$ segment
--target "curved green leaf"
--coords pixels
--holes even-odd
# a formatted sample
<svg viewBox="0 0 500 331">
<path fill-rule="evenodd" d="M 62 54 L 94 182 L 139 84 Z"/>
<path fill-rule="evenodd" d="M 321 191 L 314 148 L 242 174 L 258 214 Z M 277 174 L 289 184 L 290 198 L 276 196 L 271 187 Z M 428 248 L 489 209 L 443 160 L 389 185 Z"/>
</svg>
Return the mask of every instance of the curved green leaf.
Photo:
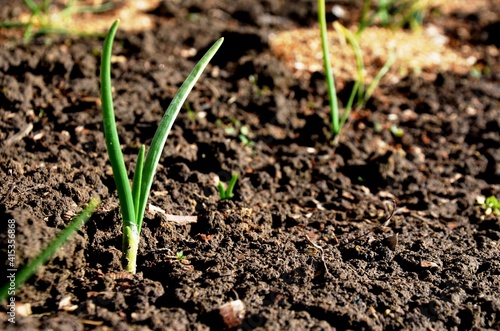
<svg viewBox="0 0 500 331">
<path fill-rule="evenodd" d="M 103 121 L 106 144 L 115 182 L 117 188 L 121 211 L 124 225 L 129 226 L 133 228 L 137 228 L 137 226 L 131 189 L 120 145 L 115 119 L 112 95 L 111 76 L 110 72 L 111 68 L 111 62 L 112 48 L 114 37 L 118 28 L 119 20 L 116 20 L 110 29 L 104 42 L 101 61 L 101 98 L 103 114 Z"/>
<path fill-rule="evenodd" d="M 174 121 L 187 97 L 196 82 L 209 62 L 220 47 L 224 38 L 220 38 L 206 53 L 196 65 L 190 74 L 176 93 L 165 114 L 155 134 L 145 160 L 141 187 L 138 223 L 138 230 L 140 234 L 145 210 L 154 175 L 166 141 Z"/>
</svg>

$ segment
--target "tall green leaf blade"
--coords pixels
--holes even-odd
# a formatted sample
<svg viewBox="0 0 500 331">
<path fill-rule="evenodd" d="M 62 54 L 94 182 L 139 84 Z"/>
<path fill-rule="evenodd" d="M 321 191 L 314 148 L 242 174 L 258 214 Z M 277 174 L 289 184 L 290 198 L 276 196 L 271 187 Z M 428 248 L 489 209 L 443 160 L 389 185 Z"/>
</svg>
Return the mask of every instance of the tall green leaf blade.
<svg viewBox="0 0 500 331">
<path fill-rule="evenodd" d="M 196 65 L 190 74 L 176 93 L 165 114 L 155 134 L 145 160 L 140 197 L 139 216 L 137 221 L 139 233 L 140 233 L 147 201 L 156 169 L 169 133 L 174 121 L 178 114 L 188 95 L 205 68 L 222 44 L 224 38 L 220 38 L 206 53 Z"/>
<path fill-rule="evenodd" d="M 329 99 L 330 104 L 331 120 L 331 127 L 334 136 L 338 135 L 340 131 L 341 127 L 339 125 L 339 110 L 334 77 L 333 72 L 330 61 L 328 42 L 327 30 L 326 15 L 325 4 L 325 0 L 318 0 L 318 20 L 320 28 L 320 34 L 322 47 L 322 51 L 325 73 L 326 78 L 327 82 L 327 88 Z"/>
<path fill-rule="evenodd" d="M 103 116 L 104 131 L 108 153 L 118 194 L 123 221 L 124 225 L 129 226 L 133 228 L 137 228 L 135 213 L 131 189 L 120 145 L 115 119 L 112 95 L 111 76 L 111 58 L 113 41 L 120 21 L 116 20 L 110 29 L 104 42 L 101 61 L 101 97 Z"/>
<path fill-rule="evenodd" d="M 60 233 L 36 258 L 18 272 L 15 278 L 15 288 L 19 288 L 23 284 L 34 274 L 35 274 L 40 267 L 49 260 L 68 239 L 68 238 L 85 224 L 97 208 L 101 201 L 99 197 L 92 197 L 87 206 L 78 216 L 74 218 L 68 226 L 63 230 Z M 9 281 L 0 290 L 0 303 L 4 301 L 7 298 L 11 285 Z"/>
</svg>

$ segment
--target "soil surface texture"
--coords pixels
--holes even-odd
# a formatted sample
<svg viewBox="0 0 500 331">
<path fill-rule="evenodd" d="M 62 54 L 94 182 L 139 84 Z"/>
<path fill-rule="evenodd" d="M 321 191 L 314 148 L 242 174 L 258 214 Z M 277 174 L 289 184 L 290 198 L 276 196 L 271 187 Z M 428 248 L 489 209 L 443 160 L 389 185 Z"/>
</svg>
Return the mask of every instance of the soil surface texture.
<svg viewBox="0 0 500 331">
<path fill-rule="evenodd" d="M 323 67 L 293 62 L 287 51 L 310 51 L 310 60 L 322 59 L 305 40 L 319 43 L 319 32 L 294 45 L 292 37 L 318 30 L 316 1 L 255 0 L 164 0 L 141 12 L 153 25 L 148 29 L 126 29 L 135 16 L 123 17 L 114 43 L 112 73 L 117 124 L 127 168 L 132 175 L 140 144 L 149 145 L 166 108 L 195 63 L 220 36 L 226 40 L 190 94 L 171 131 L 154 180 L 142 231 L 136 275 L 123 272 L 121 265 L 121 219 L 118 198 L 104 140 L 99 87 L 99 70 L 103 36 L 37 35 L 27 43 L 22 42 L 22 30 L 0 29 L 0 74 L 0 253 L 7 257 L 7 220 L 16 220 L 16 267 L 26 265 L 83 209 L 93 195 L 103 199 L 95 215 L 15 295 L 17 306 L 16 324 L 10 323 L 6 302 L 2 304 L 0 330 L 500 330 L 500 216 L 481 202 L 492 195 L 500 200 L 499 1 L 482 1 L 480 6 L 433 7 L 424 18 L 421 31 L 400 30 L 410 34 L 436 33 L 449 52 L 419 56 L 421 63 L 392 68 L 363 108 L 353 110 L 336 146 L 331 144 L 329 104 Z M 358 21 L 363 1 L 328 1 L 328 26 L 336 19 L 352 30 Z M 334 61 L 341 105 L 346 105 L 354 78 L 348 69 L 356 65 L 353 58 Z M 23 2 L 1 1 L 0 19 L 13 21 L 24 11 Z M 85 16 L 89 25 L 123 15 L 125 2 L 120 2 L 112 10 Z M 217 182 L 227 183 L 233 173 L 239 175 L 232 200 L 220 200 Z M 369 75 L 383 64 L 376 53 L 363 47 Z M 178 222 L 171 215 L 196 217 L 195 222 Z M 6 280 L 7 264 L 1 271 L 1 284 Z M 332 46 L 349 48 L 332 37 Z M 367 28 L 366 34 L 373 42 L 374 32 Z M 288 41 L 277 45 L 285 35 Z"/>
</svg>

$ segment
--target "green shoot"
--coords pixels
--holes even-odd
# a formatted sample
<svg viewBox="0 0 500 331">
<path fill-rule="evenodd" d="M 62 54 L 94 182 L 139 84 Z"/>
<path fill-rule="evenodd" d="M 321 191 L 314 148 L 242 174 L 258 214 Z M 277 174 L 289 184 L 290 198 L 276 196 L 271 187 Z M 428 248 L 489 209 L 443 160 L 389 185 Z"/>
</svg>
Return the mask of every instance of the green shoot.
<svg viewBox="0 0 500 331">
<path fill-rule="evenodd" d="M 187 115 L 190 121 L 195 122 L 198 117 L 197 113 L 192 109 L 189 103 L 186 103 L 185 105 L 187 113 Z"/>
<path fill-rule="evenodd" d="M 322 50 L 325 72 L 327 83 L 328 94 L 330 103 L 331 119 L 331 129 L 334 136 L 337 136 L 340 132 L 341 127 L 339 120 L 339 113 L 338 102 L 334 78 L 332 68 L 330 62 L 328 41 L 327 32 L 326 15 L 325 4 L 325 0 L 318 0 L 318 19 L 320 27 L 320 33 L 322 45 Z"/>
<path fill-rule="evenodd" d="M 394 124 L 392 124 L 390 128 L 390 131 L 394 137 L 399 138 L 403 137 L 404 133 L 404 130 L 396 125 Z"/>
<path fill-rule="evenodd" d="M 347 39 L 351 46 L 355 56 L 357 68 L 357 76 L 347 104 L 345 108 L 342 116 L 340 120 L 340 127 L 342 127 L 347 119 L 352 107 L 356 95 L 358 99 L 357 103 L 359 106 L 362 102 L 362 96 L 364 93 L 364 88 L 365 72 L 364 63 L 360 46 L 353 34 L 347 29 L 339 23 L 335 21 L 334 27 L 340 35 Z"/>
<path fill-rule="evenodd" d="M 368 100 L 369 99 L 385 74 L 387 73 L 394 63 L 396 59 L 396 53 L 393 49 L 392 51 L 391 49 L 389 57 L 382 68 L 380 69 L 367 89 L 363 97 L 363 101 L 362 105 L 364 105 Z"/>
<path fill-rule="evenodd" d="M 371 24 L 373 20 L 373 16 L 370 15 L 371 0 L 364 0 L 362 9 L 359 21 L 359 25 L 356 34 L 359 36 L 362 32 L 365 29 Z"/>
<path fill-rule="evenodd" d="M 101 63 L 101 95 L 104 130 L 109 158 L 112 168 L 119 199 L 122 217 L 123 233 L 122 260 L 124 269 L 132 273 L 136 273 L 136 262 L 138 247 L 144 214 L 155 172 L 172 125 L 189 93 L 207 65 L 222 44 L 223 38 L 219 39 L 207 52 L 196 65 L 177 92 L 165 113 L 153 138 L 149 151 L 145 155 L 145 147 L 141 147 L 139 153 L 133 178 L 132 188 L 131 188 L 120 145 L 115 120 L 112 95 L 111 76 L 111 60 L 113 40 L 120 20 L 116 20 L 111 27 L 104 42 Z"/>
<path fill-rule="evenodd" d="M 249 138 L 250 131 L 250 127 L 248 125 L 242 124 L 239 120 L 235 118 L 231 118 L 229 123 L 224 126 L 224 130 L 225 134 L 229 136 L 238 137 L 240 141 L 243 145 L 252 148 L 256 143 Z M 216 120 L 216 126 L 221 126 L 225 124 L 219 119 Z"/>
<path fill-rule="evenodd" d="M 481 196 L 477 198 L 477 202 L 481 205 L 481 208 L 485 210 L 485 214 L 488 215 L 494 214 L 496 215 L 500 215 L 500 203 L 494 195 L 492 195 L 486 198 L 483 196 Z"/>
<path fill-rule="evenodd" d="M 246 125 L 242 125 L 239 129 L 240 133 L 238 136 L 240 140 L 244 146 L 253 147 L 255 144 L 255 142 L 251 140 L 248 136 L 250 132 L 250 130 L 249 126 Z"/>
<path fill-rule="evenodd" d="M 100 202 L 100 198 L 96 197 L 91 199 L 86 208 L 77 216 L 70 223 L 38 256 L 22 269 L 7 283 L 0 289 L 0 302 L 3 302 L 8 296 L 12 296 L 17 288 L 26 282 L 42 265 L 46 263 L 67 240 L 74 233 L 83 226 L 95 211 Z M 14 266 L 10 266 L 11 269 L 14 269 Z"/>
<path fill-rule="evenodd" d="M 180 252 L 179 250 L 176 254 L 176 259 L 179 261 L 186 259 L 186 256 L 185 256 L 183 251 L 181 250 Z"/>
<path fill-rule="evenodd" d="M 168 255 L 164 257 L 168 258 L 174 260 L 174 259 L 180 262 L 183 260 L 187 259 L 186 255 L 184 253 L 182 249 L 181 251 L 179 251 L 173 255 Z"/>
<path fill-rule="evenodd" d="M 353 106 L 355 98 L 357 107 L 363 107 L 371 96 L 374 90 L 379 83 L 381 79 L 387 72 L 395 61 L 395 52 L 392 52 L 385 64 L 377 74 L 367 90 L 365 92 L 365 71 L 363 58 L 360 46 L 356 37 L 352 32 L 344 27 L 339 23 L 334 24 L 335 29 L 345 38 L 347 39 L 352 48 L 355 55 L 357 67 L 357 74 L 354 86 L 343 112 L 340 114 L 334 78 L 330 62 L 328 47 L 325 8 L 325 0 L 318 0 L 318 20 L 319 22 L 323 57 L 328 93 L 330 103 L 331 121 L 331 129 L 333 137 L 333 144 L 337 143 L 341 129 L 345 123 Z"/>
<path fill-rule="evenodd" d="M 221 200 L 231 199 L 234 197 L 233 190 L 238 178 L 238 174 L 233 174 L 232 178 L 230 180 L 227 185 L 227 187 L 225 190 L 223 184 L 219 180 L 218 186 Z"/>
</svg>

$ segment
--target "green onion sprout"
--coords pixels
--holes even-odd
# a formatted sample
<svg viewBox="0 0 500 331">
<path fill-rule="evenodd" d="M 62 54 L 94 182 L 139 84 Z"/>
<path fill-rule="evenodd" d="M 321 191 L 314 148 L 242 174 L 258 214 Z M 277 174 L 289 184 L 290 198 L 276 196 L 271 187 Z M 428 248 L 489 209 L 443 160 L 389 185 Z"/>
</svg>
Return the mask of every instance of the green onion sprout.
<svg viewBox="0 0 500 331">
<path fill-rule="evenodd" d="M 234 197 L 233 190 L 238 178 L 238 174 L 236 172 L 229 181 L 226 189 L 224 189 L 223 183 L 219 181 L 218 186 L 221 200 L 231 199 Z"/>
<path fill-rule="evenodd" d="M 158 163 L 172 125 L 189 93 L 207 65 L 222 44 L 223 38 L 218 39 L 196 65 L 175 95 L 164 115 L 154 136 L 147 154 L 144 146 L 140 147 L 131 188 L 121 149 L 117 131 L 114 113 L 111 82 L 111 58 L 113 41 L 119 24 L 119 19 L 111 26 L 104 42 L 101 64 L 101 95 L 104 130 L 109 158 L 112 168 L 119 199 L 122 218 L 123 233 L 122 260 L 124 269 L 132 273 L 136 273 L 136 263 L 139 241 L 146 205 Z"/>
<path fill-rule="evenodd" d="M 331 115 L 331 129 L 334 136 L 337 136 L 340 132 L 341 127 L 339 120 L 339 114 L 338 101 L 336 91 L 335 82 L 329 56 L 329 50 L 327 32 L 326 15 L 325 4 L 325 0 L 318 0 L 318 19 L 320 28 L 320 32 L 323 58 L 329 98 Z"/>
<path fill-rule="evenodd" d="M 384 65 L 379 71 L 370 85 L 365 91 L 365 69 L 361 49 L 358 42 L 359 35 L 356 35 L 336 21 L 334 26 L 338 33 L 348 40 L 354 53 L 356 60 L 357 73 L 354 85 L 347 103 L 341 115 L 340 114 L 337 95 L 333 73 L 331 66 L 330 61 L 327 33 L 325 7 L 325 0 L 318 0 L 318 17 L 322 47 L 322 52 L 327 85 L 331 116 L 331 130 L 333 137 L 333 145 L 338 142 L 340 132 L 348 117 L 353 107 L 354 101 L 356 99 L 356 107 L 363 107 L 371 96 L 374 90 L 382 78 L 388 71 L 395 61 L 396 57 L 393 50 L 388 59 Z M 363 8 L 364 12 L 368 8 Z"/>
</svg>

